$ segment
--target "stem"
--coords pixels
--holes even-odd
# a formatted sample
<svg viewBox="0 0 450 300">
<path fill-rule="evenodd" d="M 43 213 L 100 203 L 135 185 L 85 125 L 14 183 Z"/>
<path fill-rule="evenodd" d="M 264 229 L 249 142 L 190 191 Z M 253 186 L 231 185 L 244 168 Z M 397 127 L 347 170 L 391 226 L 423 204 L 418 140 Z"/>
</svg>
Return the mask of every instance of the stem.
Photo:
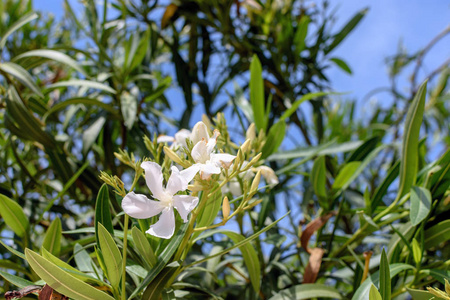
<svg viewBox="0 0 450 300">
<path fill-rule="evenodd" d="M 122 265 L 122 289 L 121 298 L 122 300 L 126 300 L 126 268 L 127 246 L 127 240 L 129 217 L 127 214 L 123 214 L 125 215 L 124 222 L 124 233 L 123 244 Z M 130 191 L 133 191 L 142 172 L 137 171 L 134 178 Z M 125 197 L 125 194 L 121 196 Z"/>
<path fill-rule="evenodd" d="M 123 244 L 122 273 L 122 291 L 121 298 L 122 300 L 126 300 L 126 266 L 127 246 L 127 235 L 128 227 L 129 217 L 126 213 L 125 215 L 124 224 L 124 235 Z"/>
</svg>

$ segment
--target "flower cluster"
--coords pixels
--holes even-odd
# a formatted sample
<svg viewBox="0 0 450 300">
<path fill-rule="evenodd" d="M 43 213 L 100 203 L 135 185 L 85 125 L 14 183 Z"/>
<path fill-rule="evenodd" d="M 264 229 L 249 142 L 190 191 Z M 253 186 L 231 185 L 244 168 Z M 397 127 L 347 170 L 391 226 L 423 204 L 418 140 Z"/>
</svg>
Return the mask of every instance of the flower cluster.
<svg viewBox="0 0 450 300">
<path fill-rule="evenodd" d="M 175 220 L 174 209 L 177 210 L 184 222 L 188 221 L 187 216 L 197 205 L 199 200 L 198 197 L 187 195 L 177 195 L 178 192 L 186 191 L 188 185 L 198 173 L 201 180 L 209 180 L 213 174 L 220 174 L 223 168 L 229 168 L 236 156 L 222 153 L 215 153 L 214 149 L 216 145 L 217 139 L 220 134 L 218 130 L 214 130 L 212 137 L 209 136 L 208 129 L 206 125 L 202 122 L 198 122 L 194 127 L 192 133 L 186 130 L 178 132 L 174 139 L 166 136 L 159 138 L 158 142 L 173 142 L 172 147 L 177 146 L 187 147 L 186 139 L 190 139 L 194 146 L 190 154 L 194 162 L 191 166 L 181 171 L 176 167 L 172 165 L 171 172 L 165 189 L 163 185 L 163 174 L 161 166 L 154 162 L 145 161 L 140 165 L 144 171 L 146 183 L 152 194 L 153 198 L 160 201 L 151 200 L 147 196 L 131 192 L 126 195 L 122 202 L 122 207 L 125 213 L 132 217 L 140 219 L 145 219 L 156 215 L 161 214 L 158 222 L 151 226 L 147 233 L 162 238 L 168 239 L 173 235 L 175 228 Z"/>
</svg>

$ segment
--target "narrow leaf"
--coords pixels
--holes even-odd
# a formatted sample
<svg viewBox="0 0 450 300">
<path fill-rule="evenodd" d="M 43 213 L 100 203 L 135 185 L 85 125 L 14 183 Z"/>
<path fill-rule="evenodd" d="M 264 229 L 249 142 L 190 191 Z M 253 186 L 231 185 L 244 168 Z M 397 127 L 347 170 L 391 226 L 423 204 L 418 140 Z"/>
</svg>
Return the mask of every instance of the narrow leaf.
<svg viewBox="0 0 450 300">
<path fill-rule="evenodd" d="M 332 287 L 321 284 L 300 284 L 302 285 L 297 285 L 287 289 L 281 291 L 275 295 L 268 299 L 271 300 L 279 300 L 292 299 L 301 300 L 305 299 L 318 298 L 322 297 L 322 298 L 345 299 L 341 295 L 338 290 Z"/>
<path fill-rule="evenodd" d="M 0 276 L 1 276 L 7 281 L 11 283 L 20 288 L 23 288 L 27 286 L 34 285 L 34 283 L 25 279 L 0 270 Z"/>
<path fill-rule="evenodd" d="M 106 120 L 105 117 L 99 117 L 90 127 L 83 132 L 83 137 L 82 135 L 83 143 L 82 153 L 86 155 L 87 153 L 90 149 L 97 139 L 101 130 L 102 130 L 103 126 L 104 125 Z"/>
<path fill-rule="evenodd" d="M 311 183 L 317 196 L 324 198 L 327 197 L 326 186 L 326 174 L 325 157 L 323 156 L 319 156 L 314 162 L 313 167 L 311 173 Z"/>
<path fill-rule="evenodd" d="M 272 126 L 269 130 L 266 141 L 262 149 L 262 159 L 266 158 L 267 157 L 273 153 L 277 151 L 283 140 L 285 136 L 286 130 L 286 122 L 280 119 L 279 121 Z"/>
<path fill-rule="evenodd" d="M 252 61 L 250 67 L 250 82 L 249 86 L 250 90 L 250 100 L 253 112 L 254 117 L 254 121 L 258 131 L 262 129 L 265 131 L 266 127 L 265 120 L 265 106 L 264 85 L 262 75 L 262 69 L 261 64 L 257 56 L 253 55 Z"/>
<path fill-rule="evenodd" d="M 97 244 L 99 240 L 98 237 L 98 223 L 102 224 L 109 233 L 113 235 L 114 233 L 110 209 L 110 203 L 108 187 L 106 184 L 103 184 L 100 189 L 97 195 L 95 210 L 95 223 L 94 221 L 95 227 L 96 236 Z"/>
<path fill-rule="evenodd" d="M 68 273 L 62 270 L 57 266 L 29 249 L 25 249 L 25 255 L 31 267 L 37 274 L 44 281 L 51 287 L 60 293 L 74 299 L 85 300 L 115 300 L 111 296 L 91 286 L 72 276 Z"/>
<path fill-rule="evenodd" d="M 342 42 L 351 31 L 355 28 L 365 15 L 368 11 L 368 9 L 367 8 L 360 11 L 342 28 L 339 33 L 335 35 L 334 39 L 330 46 L 325 50 L 325 54 L 329 53 L 330 52 Z"/>
<path fill-rule="evenodd" d="M 352 161 L 354 162 L 347 163 L 339 172 L 332 186 L 333 189 L 340 189 L 344 186 L 347 186 L 354 174 L 361 164 L 361 162 L 359 161 Z"/>
<path fill-rule="evenodd" d="M 42 246 L 44 248 L 54 255 L 57 256 L 59 255 L 61 246 L 62 228 L 60 219 L 58 217 L 53 220 L 48 229 L 45 235 L 44 240 Z"/>
<path fill-rule="evenodd" d="M 431 194 L 429 190 L 422 187 L 414 186 L 411 188 L 410 197 L 411 204 L 410 211 L 410 219 L 413 226 L 417 225 L 425 219 L 428 215 L 431 209 Z"/>
<path fill-rule="evenodd" d="M 418 151 L 419 135 L 423 116 L 427 86 L 426 80 L 420 87 L 408 110 L 405 123 L 400 168 L 400 180 L 397 198 L 400 198 L 410 191 L 415 182 L 418 166 L 418 159 L 419 155 Z"/>
<path fill-rule="evenodd" d="M 260 289 L 261 273 L 260 268 L 261 268 L 258 256 L 256 252 L 251 243 L 246 243 L 239 247 L 243 257 L 246 266 L 248 270 L 251 282 L 255 292 L 258 293 Z M 245 237 L 237 233 L 229 231 L 222 231 L 221 233 L 225 234 L 236 244 L 245 240 Z"/>
<path fill-rule="evenodd" d="M 26 24 L 37 18 L 38 18 L 38 14 L 34 12 L 32 12 L 23 16 L 8 28 L 6 32 L 5 32 L 0 40 L 0 49 L 2 49 L 5 47 L 8 37 L 20 28 Z"/>
<path fill-rule="evenodd" d="M 24 237 L 27 233 L 29 226 L 29 222 L 20 205 L 11 199 L 4 195 L 0 194 L 0 213 L 3 219 L 8 226 L 12 229 L 14 233 L 20 237 Z"/>
<path fill-rule="evenodd" d="M 391 280 L 390 273 L 389 264 L 385 250 L 383 248 L 381 256 L 379 276 L 380 280 L 380 293 L 382 297 L 383 300 L 391 300 Z"/>
<path fill-rule="evenodd" d="M 350 74 L 352 74 L 352 71 L 345 61 L 342 60 L 342 59 L 335 57 L 334 58 L 330 58 L 330 61 L 334 62 L 337 66 L 347 73 Z"/>
<path fill-rule="evenodd" d="M 114 89 L 107 85 L 98 82 L 86 80 L 74 79 L 70 79 L 72 80 L 64 81 L 60 81 L 46 87 L 49 91 L 50 90 L 63 87 L 69 87 L 73 86 L 76 87 L 89 88 L 101 90 L 115 95 L 116 91 Z"/>
<path fill-rule="evenodd" d="M 0 70 L 9 74 L 13 76 L 19 80 L 19 81 L 36 94 L 40 97 L 44 97 L 41 91 L 34 81 L 30 74 L 22 67 L 20 65 L 10 62 L 0 63 Z"/>
<path fill-rule="evenodd" d="M 157 259 L 149 242 L 146 237 L 144 233 L 136 227 L 133 227 L 131 231 L 133 239 L 133 242 L 136 248 L 136 250 L 140 255 L 150 266 L 150 267 L 154 267 L 157 263 Z"/>
<path fill-rule="evenodd" d="M 317 92 L 315 93 L 311 93 L 304 95 L 293 103 L 292 106 L 287 109 L 280 118 L 280 120 L 285 120 L 291 116 L 298 108 L 303 102 L 320 97 L 322 97 L 326 95 L 332 94 L 333 93 L 325 92 Z"/>
<path fill-rule="evenodd" d="M 121 271 L 122 257 L 118 248 L 113 238 L 107 230 L 103 225 L 99 223 L 98 226 L 98 231 L 99 245 L 103 256 L 103 260 L 107 271 L 107 277 L 113 287 L 118 288 L 120 283 L 120 280 L 122 272 Z"/>
<path fill-rule="evenodd" d="M 442 243 L 450 240 L 450 220 L 446 220 L 437 224 L 426 230 L 425 231 L 425 235 L 424 233 L 425 239 L 424 244 L 426 249 L 429 249 L 437 246 Z"/>
<path fill-rule="evenodd" d="M 369 296 L 369 300 L 382 300 L 382 298 L 379 292 L 376 287 L 372 284 L 370 288 Z"/>
<path fill-rule="evenodd" d="M 123 93 L 120 98 L 121 104 L 121 110 L 124 121 L 124 123 L 127 129 L 130 130 L 133 126 L 137 117 L 137 100 L 134 96 L 129 93 Z"/>
<path fill-rule="evenodd" d="M 59 62 L 71 67 L 79 72 L 85 76 L 88 76 L 85 72 L 81 67 L 78 62 L 73 59 L 67 55 L 61 52 L 54 50 L 46 49 L 40 50 L 32 50 L 21 54 L 17 56 L 12 60 L 15 61 L 19 61 L 24 58 L 31 57 L 40 57 L 48 59 Z"/>
</svg>

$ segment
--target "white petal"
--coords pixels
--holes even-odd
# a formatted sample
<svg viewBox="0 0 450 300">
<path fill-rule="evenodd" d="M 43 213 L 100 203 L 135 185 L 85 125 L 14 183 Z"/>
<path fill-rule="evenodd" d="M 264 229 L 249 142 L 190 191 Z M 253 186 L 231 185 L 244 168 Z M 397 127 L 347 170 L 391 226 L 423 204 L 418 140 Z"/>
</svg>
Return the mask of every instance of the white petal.
<svg viewBox="0 0 450 300">
<path fill-rule="evenodd" d="M 157 143 L 171 143 L 175 141 L 174 137 L 169 136 L 165 135 L 162 135 L 157 138 Z"/>
<path fill-rule="evenodd" d="M 200 171 L 200 167 L 199 164 L 194 164 L 188 168 L 181 171 L 180 172 L 181 176 L 182 176 L 186 179 L 188 183 L 192 181 L 196 174 Z"/>
<path fill-rule="evenodd" d="M 133 192 L 131 192 L 126 195 L 122 201 L 122 207 L 125 213 L 132 217 L 139 219 L 144 219 L 149 218 L 158 214 L 165 208 L 161 205 L 159 201 L 150 200 L 144 195 L 140 194 L 136 194 Z"/>
<path fill-rule="evenodd" d="M 198 198 L 196 197 L 185 195 L 177 195 L 173 197 L 174 208 L 175 207 L 176 208 L 181 217 L 185 223 L 188 221 L 187 217 L 190 212 L 197 206 L 198 202 Z"/>
<path fill-rule="evenodd" d="M 216 145 L 217 139 L 220 134 L 220 133 L 216 128 L 213 133 L 213 135 L 208 141 L 206 147 L 207 145 L 207 149 L 208 157 L 211 154 L 214 149 L 215 145 Z"/>
<path fill-rule="evenodd" d="M 240 183 L 237 181 L 231 181 L 229 184 L 229 190 L 234 197 L 236 197 L 242 195 L 242 189 Z"/>
<path fill-rule="evenodd" d="M 194 145 L 193 150 L 192 148 L 191 155 L 192 157 L 196 163 L 204 163 L 208 160 L 210 159 L 210 153 L 208 153 L 207 146 L 207 144 L 205 140 L 203 140 Z"/>
<path fill-rule="evenodd" d="M 191 137 L 190 136 L 191 132 L 189 130 L 185 129 L 182 129 L 176 133 L 175 136 L 175 140 L 177 144 L 182 146 L 186 148 L 187 148 L 186 139 Z"/>
<path fill-rule="evenodd" d="M 278 178 L 275 173 L 273 169 L 269 167 L 265 166 L 261 166 L 257 168 L 257 169 L 261 171 L 261 174 L 264 178 L 267 184 L 278 184 L 279 182 Z"/>
<path fill-rule="evenodd" d="M 159 219 L 155 224 L 150 226 L 150 229 L 146 231 L 148 233 L 154 236 L 162 238 L 167 239 L 171 238 L 174 232 L 175 228 L 175 220 L 173 208 L 168 208 L 164 209 Z"/>
<path fill-rule="evenodd" d="M 188 182 L 181 174 L 177 167 L 173 166 L 171 168 L 172 172 L 171 175 L 168 180 L 166 188 L 166 192 L 171 195 L 171 196 L 175 194 L 179 191 L 183 191 L 187 189 L 188 183 Z"/>
<path fill-rule="evenodd" d="M 236 157 L 236 156 L 228 154 L 216 154 L 212 153 L 210 157 L 211 161 L 217 165 L 227 169 L 231 166 L 232 162 Z"/>
<path fill-rule="evenodd" d="M 194 145 L 203 140 L 205 140 L 205 141 L 209 140 L 208 128 L 207 127 L 204 123 L 200 121 L 201 122 L 196 123 L 192 131 L 190 138 L 192 141 Z"/>
<path fill-rule="evenodd" d="M 212 174 L 220 174 L 221 172 L 221 171 L 220 167 L 217 166 L 213 163 L 209 162 L 205 164 L 199 164 L 201 169 L 200 170 L 200 176 L 202 180 L 208 180 L 210 179 Z"/>
<path fill-rule="evenodd" d="M 144 169 L 145 173 L 145 177 L 147 185 L 155 198 L 162 200 L 164 197 L 164 192 L 162 184 L 163 182 L 163 176 L 161 168 L 161 166 L 156 163 L 146 161 L 141 164 L 141 167 Z"/>
</svg>

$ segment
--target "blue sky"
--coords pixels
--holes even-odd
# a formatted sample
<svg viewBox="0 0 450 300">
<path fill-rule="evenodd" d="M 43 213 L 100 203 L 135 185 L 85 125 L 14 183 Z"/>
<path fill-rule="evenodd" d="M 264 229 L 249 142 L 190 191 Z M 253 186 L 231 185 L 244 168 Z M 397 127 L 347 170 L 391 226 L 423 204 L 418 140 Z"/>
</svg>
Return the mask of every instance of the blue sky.
<svg viewBox="0 0 450 300">
<path fill-rule="evenodd" d="M 387 84 L 388 80 L 384 59 L 388 56 L 394 54 L 401 40 L 409 51 L 416 51 L 424 46 L 436 35 L 450 25 L 450 2 L 446 0 L 434 0 L 430 1 L 416 0 L 336 0 L 329 3 L 337 8 L 338 24 L 342 25 L 352 17 L 354 13 L 366 7 L 370 9 L 367 15 L 350 36 L 337 48 L 335 55 L 349 62 L 350 66 L 353 71 L 353 76 L 349 76 L 335 68 L 330 70 L 328 74 L 337 90 L 352 92 L 357 98 L 361 98 L 372 89 Z M 430 54 L 425 61 L 425 68 L 430 70 L 450 56 L 450 37 L 446 37 Z M 59 17 L 63 15 L 63 0 L 34 0 L 35 9 L 52 13 Z M 70 1 L 70 3 L 78 4 L 78 1 Z"/>
</svg>

